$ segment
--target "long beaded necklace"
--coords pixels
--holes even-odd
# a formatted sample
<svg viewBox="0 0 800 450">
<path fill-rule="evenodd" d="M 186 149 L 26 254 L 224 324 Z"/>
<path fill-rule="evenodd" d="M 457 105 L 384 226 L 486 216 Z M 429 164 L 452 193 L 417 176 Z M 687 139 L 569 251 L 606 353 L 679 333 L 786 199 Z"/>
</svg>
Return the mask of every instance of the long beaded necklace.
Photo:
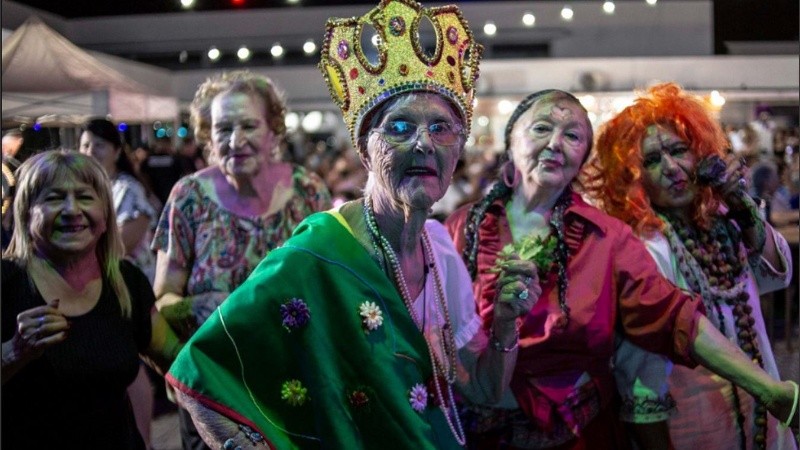
<svg viewBox="0 0 800 450">
<path fill-rule="evenodd" d="M 444 415 L 450 429 L 459 445 L 464 446 L 466 442 L 466 437 L 459 417 L 455 409 L 455 404 L 452 386 L 455 382 L 457 369 L 456 364 L 456 347 L 449 314 L 446 304 L 442 285 L 427 232 L 423 228 L 422 233 L 422 245 L 427 259 L 431 262 L 435 288 L 436 303 L 446 322 L 438 328 L 439 340 L 442 344 L 443 357 L 439 360 L 428 338 L 424 337 L 432 365 L 433 371 L 433 383 L 439 402 L 439 406 Z M 364 217 L 374 245 L 385 254 L 404 303 L 417 327 L 421 329 L 422 323 L 416 312 L 396 253 L 378 227 L 372 208 L 372 200 L 368 195 L 364 200 Z M 446 402 L 442 392 L 439 374 L 445 379 L 448 398 Z M 447 404 L 452 412 L 452 418 L 446 406 Z"/>
<path fill-rule="evenodd" d="M 708 310 L 716 311 L 720 332 L 725 333 L 725 320 L 722 309 L 723 302 L 732 307 L 734 318 L 733 326 L 737 336 L 740 348 L 756 363 L 763 368 L 763 359 L 757 343 L 757 334 L 754 328 L 755 320 L 751 314 L 752 308 L 748 303 L 746 258 L 739 244 L 731 237 L 737 235 L 728 221 L 714 220 L 709 230 L 696 230 L 678 218 L 659 214 L 666 226 L 665 233 L 672 251 L 677 256 L 679 269 L 693 291 L 700 294 Z M 755 430 L 754 436 L 755 448 L 766 449 L 766 407 L 757 402 L 754 406 L 754 416 Z M 746 448 L 746 438 L 744 432 L 744 417 L 742 413 L 737 388 L 733 385 L 732 390 L 737 423 L 740 429 L 740 447 Z"/>
</svg>

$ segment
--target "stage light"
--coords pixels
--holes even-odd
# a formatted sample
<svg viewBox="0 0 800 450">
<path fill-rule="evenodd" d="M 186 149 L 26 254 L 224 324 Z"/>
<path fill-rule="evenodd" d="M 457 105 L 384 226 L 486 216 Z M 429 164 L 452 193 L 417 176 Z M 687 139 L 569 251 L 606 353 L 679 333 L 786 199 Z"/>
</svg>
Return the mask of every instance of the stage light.
<svg viewBox="0 0 800 450">
<path fill-rule="evenodd" d="M 574 12 L 571 7 L 567 6 L 564 6 L 561 11 L 561 14 L 560 12 L 562 18 L 567 21 L 571 21 L 573 19 L 574 13 Z"/>
<path fill-rule="evenodd" d="M 646 0 L 646 3 L 651 6 L 655 6 L 657 4 L 657 0 Z"/>
<path fill-rule="evenodd" d="M 181 4 L 183 8 L 187 9 L 193 7 L 195 2 L 194 0 L 181 0 Z"/>
<path fill-rule="evenodd" d="M 713 106 L 717 108 L 721 108 L 726 102 L 726 99 L 721 95 L 719 91 L 715 90 L 713 90 L 710 94 L 710 102 Z"/>
<path fill-rule="evenodd" d="M 207 55 L 208 57 L 211 61 L 216 61 L 221 57 L 221 53 L 220 50 L 215 47 L 212 46 L 208 51 Z"/>
<path fill-rule="evenodd" d="M 488 36 L 493 36 L 497 33 L 497 28 L 494 22 L 490 21 L 487 21 L 484 26 L 483 29 L 484 33 Z"/>
<path fill-rule="evenodd" d="M 305 54 L 309 55 L 313 54 L 316 50 L 316 45 L 313 40 L 310 39 L 305 42 L 303 46 L 303 50 Z"/>
<path fill-rule="evenodd" d="M 534 14 L 530 12 L 525 12 L 522 18 L 522 21 L 524 25 L 530 27 L 534 26 L 536 20 Z"/>
<path fill-rule="evenodd" d="M 243 46 L 238 49 L 237 53 L 237 57 L 238 57 L 240 61 L 244 61 L 250 58 L 251 54 L 251 51 L 245 46 Z"/>
<path fill-rule="evenodd" d="M 613 14 L 615 10 L 615 5 L 613 1 L 605 1 L 602 7 L 604 12 L 607 14 Z"/>
<path fill-rule="evenodd" d="M 271 47 L 270 51 L 271 55 L 275 58 L 279 58 L 283 56 L 284 52 L 284 48 L 278 43 L 276 43 Z"/>
</svg>

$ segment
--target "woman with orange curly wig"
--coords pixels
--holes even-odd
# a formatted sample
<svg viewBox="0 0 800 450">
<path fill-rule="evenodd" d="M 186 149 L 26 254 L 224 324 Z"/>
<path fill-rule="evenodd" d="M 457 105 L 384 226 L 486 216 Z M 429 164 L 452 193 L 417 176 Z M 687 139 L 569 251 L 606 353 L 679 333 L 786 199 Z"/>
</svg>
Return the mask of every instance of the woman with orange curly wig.
<svg viewBox="0 0 800 450">
<path fill-rule="evenodd" d="M 642 239 L 664 275 L 675 284 L 702 297 L 709 321 L 754 362 L 775 378 L 779 377 L 759 304 L 759 294 L 785 287 L 791 279 L 791 255 L 785 240 L 762 219 L 755 201 L 745 192 L 745 165 L 729 152 L 723 131 L 700 98 L 690 95 L 672 82 L 653 87 L 601 128 L 597 141 L 597 151 L 589 163 L 588 189 L 605 211 L 629 224 Z M 675 449 L 796 449 L 792 436 L 751 394 L 704 368 L 673 367 L 667 360 L 625 341 L 616 351 L 616 380 L 623 399 L 622 419 L 629 423 L 640 446 L 666 448 L 670 442 Z M 797 385 L 792 383 L 795 391 L 793 407 L 797 409 Z"/>
</svg>

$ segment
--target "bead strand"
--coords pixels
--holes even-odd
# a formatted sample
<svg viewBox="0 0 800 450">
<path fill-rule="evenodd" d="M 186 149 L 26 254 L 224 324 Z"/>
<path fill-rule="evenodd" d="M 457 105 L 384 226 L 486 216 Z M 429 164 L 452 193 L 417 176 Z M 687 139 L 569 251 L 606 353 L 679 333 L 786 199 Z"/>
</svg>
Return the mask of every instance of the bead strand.
<svg viewBox="0 0 800 450">
<path fill-rule="evenodd" d="M 425 337 L 426 344 L 432 365 L 434 389 L 439 400 L 439 406 L 454 437 L 461 447 L 466 445 L 466 437 L 456 409 L 452 388 L 456 378 L 456 351 L 449 313 L 446 306 L 443 289 L 435 262 L 427 233 L 424 229 L 422 235 L 423 249 L 434 267 L 433 274 L 436 290 L 437 304 L 444 312 L 445 324 L 440 327 L 440 337 L 444 360 L 439 362 L 429 340 Z M 365 221 L 373 240 L 373 244 L 378 241 L 389 262 L 404 303 L 417 327 L 421 327 L 421 323 L 415 311 L 405 279 L 396 254 L 386 238 L 380 232 L 373 214 L 371 198 L 365 196 L 364 203 L 364 211 Z M 437 371 L 441 373 L 447 384 L 447 391 L 451 412 L 447 407 Z"/>
</svg>

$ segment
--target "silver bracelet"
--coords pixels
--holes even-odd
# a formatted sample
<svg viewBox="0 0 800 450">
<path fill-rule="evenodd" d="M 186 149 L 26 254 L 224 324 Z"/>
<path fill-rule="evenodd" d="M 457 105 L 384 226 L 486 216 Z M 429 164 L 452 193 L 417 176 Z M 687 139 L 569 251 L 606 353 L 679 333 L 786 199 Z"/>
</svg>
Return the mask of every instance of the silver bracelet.
<svg viewBox="0 0 800 450">
<path fill-rule="evenodd" d="M 520 330 L 516 329 L 515 334 L 515 340 L 512 346 L 507 348 L 503 346 L 499 339 L 496 336 L 493 328 L 490 332 L 490 345 L 493 350 L 503 353 L 507 353 L 512 351 L 518 348 L 519 344 L 519 331 Z"/>
</svg>

